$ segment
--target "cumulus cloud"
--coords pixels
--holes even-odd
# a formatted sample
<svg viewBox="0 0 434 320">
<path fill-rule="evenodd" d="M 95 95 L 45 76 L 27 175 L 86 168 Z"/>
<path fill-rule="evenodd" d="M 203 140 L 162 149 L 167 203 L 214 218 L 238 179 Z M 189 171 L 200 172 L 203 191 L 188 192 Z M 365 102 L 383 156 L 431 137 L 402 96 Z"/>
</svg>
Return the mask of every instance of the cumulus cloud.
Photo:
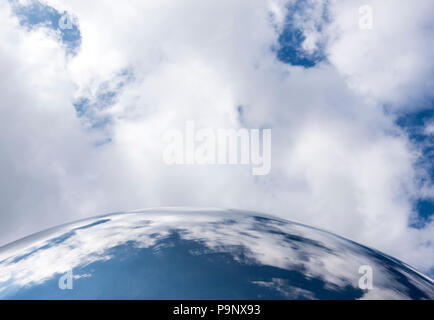
<svg viewBox="0 0 434 320">
<path fill-rule="evenodd" d="M 424 0 L 415 5 L 409 2 L 399 4 L 392 0 L 372 1 L 334 1 L 307 1 L 307 16 L 317 18 L 313 20 L 308 17 L 307 22 L 300 21 L 299 25 L 306 37 L 304 45 L 308 51 L 314 49 L 319 45 L 323 45 L 326 49 L 328 59 L 347 80 L 351 88 L 379 103 L 388 104 L 395 108 L 425 108 L 428 101 L 433 98 L 432 93 L 434 65 L 433 60 L 434 48 L 431 40 L 434 35 L 431 19 L 429 14 L 434 8 L 432 1 Z M 372 15 L 372 29 L 360 31 L 359 21 L 363 18 L 358 8 L 368 6 Z M 324 32 L 319 32 L 313 21 L 319 22 Z M 324 8 L 324 3 L 330 4 Z"/>
<path fill-rule="evenodd" d="M 82 39 L 75 55 L 68 55 L 57 31 L 42 27 L 29 30 L 21 26 L 7 3 L 0 6 L 1 123 L 2 127 L 0 170 L 2 177 L 0 242 L 5 243 L 34 231 L 72 219 L 106 212 L 154 206 L 211 206 L 250 209 L 267 212 L 327 229 L 389 253 L 425 271 L 434 266 L 432 223 L 419 230 L 409 228 L 408 221 L 413 212 L 412 202 L 421 192 L 420 180 L 426 178 L 416 165 L 419 154 L 406 135 L 394 122 L 395 114 L 384 111 L 385 104 L 393 110 L 420 108 L 431 94 L 433 49 L 426 39 L 433 32 L 429 26 L 430 1 L 422 1 L 417 6 L 386 1 L 371 3 L 375 13 L 373 30 L 359 30 L 358 1 L 257 1 L 251 0 L 207 2 L 189 0 L 179 1 L 130 1 L 128 5 L 115 1 L 86 1 L 46 0 L 47 4 L 62 12 L 66 10 L 77 17 Z M 272 173 L 262 177 L 252 176 L 250 169 L 242 166 L 167 166 L 162 159 L 162 135 L 167 129 L 181 128 L 191 119 L 200 127 L 223 128 L 273 128 Z M 272 49 L 279 46 L 279 34 L 288 26 L 288 16 L 292 25 L 305 35 L 299 51 L 309 56 L 320 52 L 325 58 L 310 68 L 283 63 Z"/>
</svg>

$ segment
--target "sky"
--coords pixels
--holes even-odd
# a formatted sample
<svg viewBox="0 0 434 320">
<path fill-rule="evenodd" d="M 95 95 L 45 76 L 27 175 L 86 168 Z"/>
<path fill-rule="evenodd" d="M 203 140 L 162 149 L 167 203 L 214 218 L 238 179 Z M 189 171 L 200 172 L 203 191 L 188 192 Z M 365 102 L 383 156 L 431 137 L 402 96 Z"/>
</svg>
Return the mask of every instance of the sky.
<svg viewBox="0 0 434 320">
<path fill-rule="evenodd" d="M 434 3 L 428 0 L 398 2 L 391 0 L 364 1 L 348 0 L 229 0 L 213 1 L 183 0 L 114 1 L 106 0 L 1 0 L 0 8 L 0 245 L 58 224 L 99 214 L 161 206 L 190 206 L 246 209 L 263 212 L 328 230 L 394 256 L 430 275 L 434 275 L 434 199 L 433 172 L 434 114 L 433 108 L 434 54 L 432 14 Z M 169 166 L 163 161 L 161 136 L 168 130 L 184 127 L 186 120 L 207 128 L 272 128 L 272 166 L 269 175 L 254 176 L 246 166 L 179 165 Z M 360 27 L 361 7 L 372 8 L 372 26 L 368 29 Z M 68 28 L 58 20 L 67 15 Z"/>
</svg>

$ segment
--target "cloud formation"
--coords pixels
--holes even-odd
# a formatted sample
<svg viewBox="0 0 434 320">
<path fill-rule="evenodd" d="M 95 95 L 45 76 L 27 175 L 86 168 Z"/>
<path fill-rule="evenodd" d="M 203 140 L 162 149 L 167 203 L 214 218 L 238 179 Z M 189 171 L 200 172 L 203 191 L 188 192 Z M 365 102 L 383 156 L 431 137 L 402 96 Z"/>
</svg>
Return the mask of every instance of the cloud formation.
<svg viewBox="0 0 434 320">
<path fill-rule="evenodd" d="M 427 170 L 419 166 L 420 152 L 395 121 L 398 112 L 423 108 L 431 98 L 433 67 L 430 19 L 433 1 L 422 1 L 417 6 L 386 1 L 372 3 L 355 1 L 253 1 L 249 0 L 208 2 L 188 0 L 130 1 L 128 6 L 117 1 L 45 0 L 59 12 L 67 11 L 77 17 L 81 40 L 75 54 L 69 54 L 58 30 L 42 26 L 29 29 L 20 24 L 9 3 L 0 4 L 0 120 L 2 128 L 0 170 L 2 176 L 0 210 L 0 244 L 59 223 L 106 212 L 158 206 L 207 206 L 241 208 L 262 211 L 327 229 L 393 255 L 428 273 L 434 265 L 434 223 L 428 223 L 421 229 L 409 228 L 409 220 L 414 214 L 413 201 L 421 196 L 434 198 Z M 167 166 L 162 159 L 162 134 L 169 129 L 181 129 L 190 119 L 203 128 L 273 128 L 272 168 L 270 174 L 262 177 L 252 176 L 249 168 L 238 166 Z M 280 36 L 288 26 L 302 34 L 296 55 L 320 58 L 309 68 L 280 61 L 275 51 L 282 45 Z M 359 7 L 367 3 L 373 7 L 374 25 L 372 30 L 358 29 Z"/>
</svg>

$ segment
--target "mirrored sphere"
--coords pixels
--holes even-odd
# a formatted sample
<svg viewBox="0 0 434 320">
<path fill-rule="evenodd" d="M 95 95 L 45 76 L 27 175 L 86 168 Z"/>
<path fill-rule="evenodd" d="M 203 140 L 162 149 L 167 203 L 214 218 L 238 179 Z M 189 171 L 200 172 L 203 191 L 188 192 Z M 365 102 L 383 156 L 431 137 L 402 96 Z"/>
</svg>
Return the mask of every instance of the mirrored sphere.
<svg viewBox="0 0 434 320">
<path fill-rule="evenodd" d="M 0 248 L 0 299 L 434 299 L 434 284 L 432 280 L 405 264 L 387 255 L 325 231 L 266 215 L 231 210 L 166 208 L 144 210 L 100 216 L 64 225 L 33 235 Z"/>
</svg>

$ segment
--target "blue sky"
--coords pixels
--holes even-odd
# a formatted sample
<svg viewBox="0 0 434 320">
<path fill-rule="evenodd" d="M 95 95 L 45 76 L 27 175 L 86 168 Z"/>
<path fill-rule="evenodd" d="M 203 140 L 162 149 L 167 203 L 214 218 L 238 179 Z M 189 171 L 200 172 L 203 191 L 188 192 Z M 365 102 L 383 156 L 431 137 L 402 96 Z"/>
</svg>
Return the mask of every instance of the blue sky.
<svg viewBox="0 0 434 320">
<path fill-rule="evenodd" d="M 410 140 L 420 152 L 421 156 L 417 164 L 427 171 L 427 179 L 434 179 L 434 140 L 432 135 L 428 134 L 425 130 L 428 125 L 433 122 L 434 116 L 434 111 L 432 104 L 425 108 L 410 113 L 406 112 L 399 114 L 396 123 L 404 130 L 408 133 Z M 434 213 L 434 198 L 425 197 L 421 197 L 414 200 L 414 208 L 418 214 L 417 221 L 410 221 L 410 225 L 416 228 L 424 227 Z"/>
<path fill-rule="evenodd" d="M 77 25 L 75 25 L 71 16 L 71 28 L 63 29 L 59 27 L 59 21 L 63 15 L 70 15 L 67 11 L 60 12 L 48 5 L 39 1 L 31 1 L 28 3 L 20 4 L 19 1 L 13 0 L 9 0 L 12 5 L 14 14 L 19 18 L 20 24 L 28 28 L 32 28 L 45 27 L 59 32 L 62 41 L 66 46 L 67 52 L 72 54 L 79 48 L 81 39 L 80 31 Z"/>
<path fill-rule="evenodd" d="M 11 0 L 1 10 L 18 19 L 18 26 L 11 19 L 4 22 L 4 30 L 13 30 L 17 55 L 9 55 L 7 48 L 2 48 L 4 68 L 15 63 L 26 71 L 15 76 L 22 99 L 3 103 L 15 107 L 14 118 L 27 113 L 25 124 L 29 132 L 22 132 L 10 121 L 5 130 L 13 139 L 0 145 L 6 155 L 12 155 L 14 142 L 28 147 L 18 155 L 26 170 L 4 159 L 8 177 L 16 183 L 2 209 L 4 225 L 19 233 L 4 233 L 3 242 L 64 221 L 106 212 L 162 205 L 211 205 L 264 211 L 324 228 L 395 255 L 429 272 L 434 267 L 434 256 L 424 257 L 431 246 L 434 205 L 433 133 L 434 129 L 433 97 L 430 87 L 434 80 L 432 60 L 434 49 L 423 40 L 433 31 L 425 26 L 432 20 L 424 14 L 431 5 L 424 0 L 419 8 L 396 9 L 389 1 L 373 6 L 377 23 L 370 32 L 357 29 L 358 2 L 269 0 L 261 4 L 242 1 L 236 5 L 227 2 L 198 6 L 193 2 L 163 6 L 135 2 L 128 6 L 66 1 L 32 1 L 25 3 Z M 165 129 L 179 126 L 191 118 L 202 126 L 215 127 L 241 126 L 273 129 L 273 172 L 263 179 L 253 178 L 239 168 L 167 168 L 161 162 L 161 145 L 157 138 Z M 72 29 L 59 29 L 58 21 L 65 13 L 72 19 Z M 186 21 L 185 16 L 198 9 L 202 18 L 192 17 Z M 32 133 L 46 121 L 53 125 Z M 42 199 L 35 209 L 31 205 L 35 197 Z M 227 197 L 215 197 L 222 192 L 230 192 Z M 411 21 L 409 26 L 401 26 L 400 21 Z M 27 191 L 38 186 L 37 195 Z M 216 182 L 204 187 L 203 180 Z M 389 229 L 390 237 L 381 237 Z M 186 180 L 191 188 L 183 187 Z M 32 207 L 34 216 L 27 214 Z"/>
<path fill-rule="evenodd" d="M 303 1 L 298 1 L 294 4 L 288 6 L 289 11 L 285 19 L 284 26 L 278 37 L 278 43 L 273 49 L 278 59 L 285 63 L 306 68 L 310 68 L 327 59 L 321 49 L 310 55 L 302 50 L 301 45 L 305 38 L 302 31 L 293 25 L 293 15 L 303 10 Z M 58 28 L 58 21 L 63 14 L 68 14 L 68 12 L 61 13 L 49 5 L 36 1 L 24 6 L 16 5 L 13 12 L 18 16 L 22 24 L 30 28 L 48 28 L 58 31 L 69 52 L 79 49 L 81 37 L 79 27 L 74 24 L 72 30 Z M 434 178 L 434 170 L 433 137 L 424 133 L 424 129 L 429 122 L 434 121 L 434 109 L 432 104 L 413 112 L 398 112 L 396 123 L 408 134 L 410 139 L 422 154 L 420 165 L 426 168 L 431 178 Z M 92 128 L 102 128 L 110 122 L 109 116 L 99 116 L 94 110 L 104 109 L 112 105 L 118 93 L 128 80 L 129 71 L 125 71 L 120 74 L 118 82 L 114 88 L 109 88 L 107 82 L 100 85 L 94 101 L 90 101 L 87 97 L 79 97 L 74 104 L 78 117 L 90 117 Z M 416 228 L 424 226 L 426 222 L 434 213 L 434 199 L 428 198 L 416 198 L 413 205 L 419 216 L 417 221 L 409 221 L 410 225 Z"/>
</svg>

